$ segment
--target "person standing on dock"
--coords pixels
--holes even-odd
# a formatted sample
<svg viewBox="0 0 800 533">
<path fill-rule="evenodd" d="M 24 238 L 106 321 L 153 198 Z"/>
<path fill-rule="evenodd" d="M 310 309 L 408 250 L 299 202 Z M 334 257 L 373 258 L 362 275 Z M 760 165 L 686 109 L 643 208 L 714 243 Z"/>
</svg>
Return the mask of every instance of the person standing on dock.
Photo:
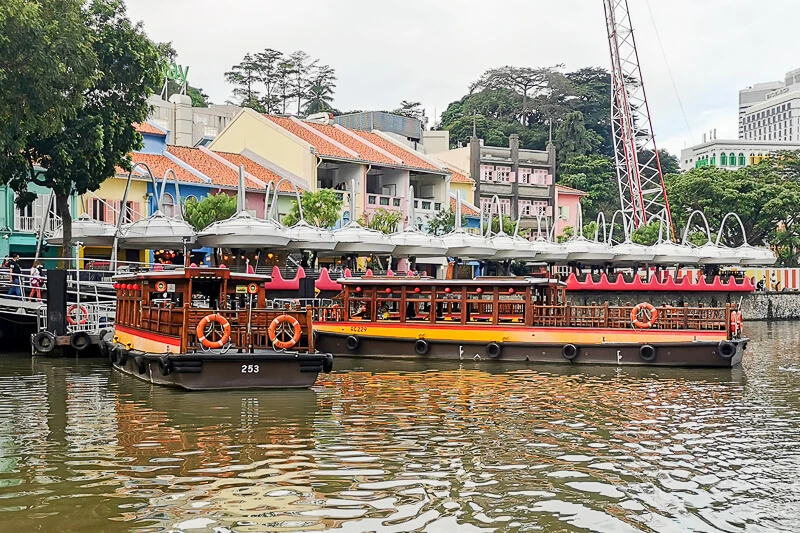
<svg viewBox="0 0 800 533">
<path fill-rule="evenodd" d="M 14 297 L 22 299 L 21 280 L 21 270 L 19 264 L 19 254 L 14 254 L 8 264 L 10 276 L 10 283 L 11 285 L 8 294 L 8 296 Z"/>
<path fill-rule="evenodd" d="M 34 298 L 41 299 L 41 289 L 42 277 L 40 269 L 41 265 L 40 261 L 34 261 L 30 271 L 31 279 L 31 286 L 30 299 L 33 300 Z"/>
</svg>

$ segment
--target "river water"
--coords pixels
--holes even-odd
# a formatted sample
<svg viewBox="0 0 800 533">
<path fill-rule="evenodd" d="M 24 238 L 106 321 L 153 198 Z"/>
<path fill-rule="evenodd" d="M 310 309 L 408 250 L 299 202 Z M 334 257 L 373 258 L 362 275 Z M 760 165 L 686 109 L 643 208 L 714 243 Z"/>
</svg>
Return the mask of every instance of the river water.
<svg viewBox="0 0 800 533">
<path fill-rule="evenodd" d="M 741 368 L 730 370 L 645 369 L 468 363 L 459 365 L 337 360 L 338 371 L 322 377 L 310 391 L 191 393 L 153 387 L 111 371 L 101 360 L 55 360 L 5 355 L 0 361 L 0 529 L 5 532 L 234 531 L 449 532 L 453 531 L 722 532 L 800 531 L 800 327 L 786 323 L 747 325 L 753 341 Z"/>
</svg>

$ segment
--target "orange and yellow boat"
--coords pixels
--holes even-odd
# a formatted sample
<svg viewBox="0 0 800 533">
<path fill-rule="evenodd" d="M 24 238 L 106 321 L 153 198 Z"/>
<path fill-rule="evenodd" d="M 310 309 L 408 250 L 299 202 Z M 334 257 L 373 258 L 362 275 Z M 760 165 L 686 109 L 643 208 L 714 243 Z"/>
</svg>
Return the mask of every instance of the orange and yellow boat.
<svg viewBox="0 0 800 533">
<path fill-rule="evenodd" d="M 416 277 L 364 277 L 338 279 L 343 289 L 335 304 L 316 310 L 314 326 L 315 345 L 320 350 L 347 357 L 383 357 L 581 363 L 597 364 L 714 367 L 730 367 L 740 364 L 748 340 L 742 333 L 742 316 L 739 307 L 729 304 L 722 307 L 657 306 L 645 301 L 629 306 L 602 304 L 580 306 L 571 304 L 567 297 L 565 284 L 554 279 L 531 277 L 515 278 L 439 279 Z"/>
</svg>

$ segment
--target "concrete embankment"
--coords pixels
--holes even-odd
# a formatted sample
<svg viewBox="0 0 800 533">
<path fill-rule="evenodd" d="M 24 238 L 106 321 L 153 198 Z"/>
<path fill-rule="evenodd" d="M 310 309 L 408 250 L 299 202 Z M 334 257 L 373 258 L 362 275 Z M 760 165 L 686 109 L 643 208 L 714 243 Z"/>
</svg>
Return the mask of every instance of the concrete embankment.
<svg viewBox="0 0 800 533">
<path fill-rule="evenodd" d="M 612 305 L 633 305 L 646 301 L 658 306 L 665 305 L 680 307 L 687 305 L 691 307 L 722 307 L 729 303 L 738 303 L 741 298 L 743 313 L 745 320 L 800 320 L 800 292 L 775 292 L 748 294 L 719 292 L 711 293 L 641 292 L 593 292 L 571 291 L 567 294 L 571 302 L 576 305 L 583 305 L 600 304 L 607 302 Z"/>
</svg>

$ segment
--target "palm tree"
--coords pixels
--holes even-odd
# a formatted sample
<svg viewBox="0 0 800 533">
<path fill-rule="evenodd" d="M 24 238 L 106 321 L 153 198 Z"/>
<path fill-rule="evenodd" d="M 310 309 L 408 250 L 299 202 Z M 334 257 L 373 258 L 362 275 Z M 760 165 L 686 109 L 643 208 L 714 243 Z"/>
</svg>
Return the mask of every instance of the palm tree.
<svg viewBox="0 0 800 533">
<path fill-rule="evenodd" d="M 307 101 L 305 112 L 307 115 L 325 111 L 329 111 L 333 109 L 332 104 L 336 78 L 334 69 L 326 65 L 324 65 L 316 68 L 311 77 L 306 97 Z"/>
</svg>

